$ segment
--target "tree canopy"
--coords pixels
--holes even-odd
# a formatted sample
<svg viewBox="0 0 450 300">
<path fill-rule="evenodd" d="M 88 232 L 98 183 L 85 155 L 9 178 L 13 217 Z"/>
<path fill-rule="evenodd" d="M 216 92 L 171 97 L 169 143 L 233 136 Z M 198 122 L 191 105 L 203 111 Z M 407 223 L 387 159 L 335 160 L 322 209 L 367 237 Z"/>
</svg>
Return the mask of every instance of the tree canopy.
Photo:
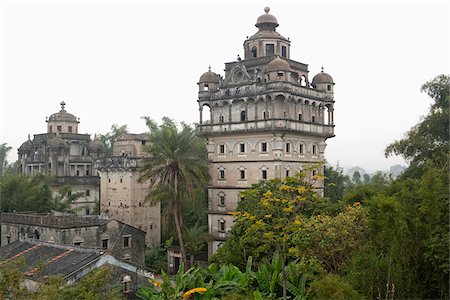
<svg viewBox="0 0 450 300">
<path fill-rule="evenodd" d="M 179 128 L 175 122 L 168 118 L 163 118 L 163 123 L 157 127 L 150 119 L 146 120 L 149 125 L 149 144 L 143 148 L 147 155 L 142 162 L 140 181 L 149 181 L 149 191 L 146 198 L 150 201 L 160 201 L 167 210 L 171 211 L 172 216 L 175 226 L 183 262 L 185 266 L 187 265 L 186 252 L 183 238 L 182 229 L 183 223 L 181 209 L 182 203 L 186 201 L 194 201 L 196 189 L 203 189 L 207 181 L 206 151 L 203 139 L 196 136 L 195 129 L 183 122 Z"/>
</svg>

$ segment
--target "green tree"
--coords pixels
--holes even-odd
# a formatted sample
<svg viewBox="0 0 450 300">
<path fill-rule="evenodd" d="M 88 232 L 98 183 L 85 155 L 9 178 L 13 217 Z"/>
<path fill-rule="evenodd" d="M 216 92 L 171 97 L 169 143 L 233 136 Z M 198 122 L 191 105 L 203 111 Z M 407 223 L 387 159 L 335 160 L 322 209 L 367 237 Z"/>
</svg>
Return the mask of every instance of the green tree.
<svg viewBox="0 0 450 300">
<path fill-rule="evenodd" d="M 324 165 L 324 173 L 325 177 L 324 184 L 324 196 L 335 202 L 336 202 L 342 199 L 344 192 L 348 186 L 352 185 L 349 177 L 343 174 L 343 169 L 338 166 L 334 169 L 332 166 Z"/>
<path fill-rule="evenodd" d="M 2 262 L 0 266 L 0 299 L 30 299 L 26 297 L 28 293 L 26 289 L 22 284 L 25 277 L 23 273 L 20 269 L 24 264 L 25 262 L 22 257 L 14 260 L 6 262 Z"/>
<path fill-rule="evenodd" d="M 50 188 L 51 178 L 44 175 L 29 176 L 23 175 L 6 175 L 2 177 L 0 184 L 1 212 L 24 211 L 28 211 L 47 212 L 55 208 L 53 204 L 53 196 Z"/>
<path fill-rule="evenodd" d="M 352 176 L 352 182 L 357 185 L 361 184 L 361 175 L 359 171 L 355 171 Z"/>
<path fill-rule="evenodd" d="M 180 130 L 177 126 L 176 123 L 168 118 L 163 118 L 163 122 L 159 127 L 149 132 L 149 145 L 143 149 L 148 154 L 143 160 L 140 181 L 149 181 L 149 190 L 146 199 L 150 201 L 160 201 L 171 211 L 177 235 L 184 266 L 187 266 L 186 252 L 182 232 L 183 220 L 182 222 L 181 206 L 183 201 L 192 201 L 195 197 L 195 188 L 203 188 L 207 181 L 206 151 L 203 139 L 197 137 L 194 129 L 189 125 L 182 123 Z"/>
<path fill-rule="evenodd" d="M 189 265 L 191 268 L 194 264 L 195 258 L 195 254 L 202 250 L 207 246 L 207 242 L 212 239 L 211 235 L 208 233 L 208 229 L 207 225 L 196 225 L 192 227 L 184 227 L 183 237 L 185 242 L 185 247 L 190 257 L 189 261 Z"/>
<path fill-rule="evenodd" d="M 385 149 L 385 153 L 386 157 L 393 155 L 401 155 L 409 162 L 412 167 L 420 167 L 428 160 L 435 166 L 442 169 L 448 169 L 449 153 L 449 103 L 450 77 L 447 75 L 440 75 L 426 83 L 421 87 L 421 91 L 426 93 L 435 101 L 431 105 L 429 113 L 415 126 L 408 131 L 403 139 L 394 142 Z"/>
<path fill-rule="evenodd" d="M 104 145 L 105 147 L 105 153 L 107 156 L 111 156 L 112 154 L 113 149 L 112 148 L 114 140 L 123 133 L 127 132 L 127 125 L 118 126 L 117 124 L 113 124 L 111 127 L 111 131 L 105 134 L 98 134 L 97 137 Z"/>
<path fill-rule="evenodd" d="M 370 179 L 371 179 L 369 174 L 364 174 L 363 177 L 363 181 L 365 184 L 370 183 Z"/>
<path fill-rule="evenodd" d="M 1 145 L 0 143 L 0 176 L 4 175 L 6 169 L 8 164 L 7 159 L 8 152 L 13 148 L 9 146 L 8 147 L 6 143 L 2 143 Z"/>
<path fill-rule="evenodd" d="M 314 299 L 323 300 L 327 300 L 331 299 L 338 300 L 357 299 L 361 299 L 361 296 L 355 291 L 351 285 L 343 280 L 340 276 L 332 274 L 328 274 L 321 279 L 317 281 L 312 284 L 311 289 Z"/>
</svg>

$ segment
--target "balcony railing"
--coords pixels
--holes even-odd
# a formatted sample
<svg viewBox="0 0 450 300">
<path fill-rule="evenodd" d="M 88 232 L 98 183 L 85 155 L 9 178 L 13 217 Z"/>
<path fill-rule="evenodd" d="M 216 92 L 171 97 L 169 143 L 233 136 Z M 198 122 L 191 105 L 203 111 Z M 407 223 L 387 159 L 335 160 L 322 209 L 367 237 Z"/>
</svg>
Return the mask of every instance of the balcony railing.
<svg viewBox="0 0 450 300">
<path fill-rule="evenodd" d="M 312 135 L 318 135 L 326 137 L 330 137 L 334 136 L 334 125 L 328 125 L 311 123 L 282 119 L 268 119 L 264 120 L 260 120 L 238 122 L 216 123 L 198 124 L 198 133 L 207 135 L 212 134 L 218 134 L 254 131 L 286 131 L 297 132 Z"/>
</svg>

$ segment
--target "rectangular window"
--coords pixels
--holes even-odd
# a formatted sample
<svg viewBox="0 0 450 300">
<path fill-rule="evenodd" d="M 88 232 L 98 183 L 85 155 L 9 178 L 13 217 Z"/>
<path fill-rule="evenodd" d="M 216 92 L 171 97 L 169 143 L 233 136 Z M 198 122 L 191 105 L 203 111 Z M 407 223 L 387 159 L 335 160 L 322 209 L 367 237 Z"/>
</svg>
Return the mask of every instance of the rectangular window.
<svg viewBox="0 0 450 300">
<path fill-rule="evenodd" d="M 312 148 L 312 153 L 315 154 L 316 154 L 316 145 L 313 145 Z"/>
<path fill-rule="evenodd" d="M 224 154 L 225 152 L 225 144 L 224 146 L 223 144 L 219 146 L 219 152 L 220 154 Z"/>
<path fill-rule="evenodd" d="M 327 87 L 327 91 L 331 91 L 331 85 L 328 84 Z"/>
<path fill-rule="evenodd" d="M 283 57 L 287 57 L 287 50 L 286 46 L 282 46 L 281 50 L 282 50 L 281 56 Z"/>
<path fill-rule="evenodd" d="M 299 153 L 302 154 L 304 153 L 304 146 L 305 145 L 301 144 L 299 146 Z"/>
<path fill-rule="evenodd" d="M 102 249 L 107 250 L 108 248 L 108 241 L 110 240 L 106 239 L 102 239 Z"/>
<path fill-rule="evenodd" d="M 301 121 L 302 121 L 302 115 L 300 112 L 298 115 L 298 120 Z"/>
<path fill-rule="evenodd" d="M 289 153 L 290 151 L 290 143 L 286 143 L 286 153 Z"/>
<path fill-rule="evenodd" d="M 221 206 L 224 206 L 225 204 L 225 196 L 224 195 L 220 195 L 219 198 L 219 202 Z"/>
<path fill-rule="evenodd" d="M 267 170 L 262 170 L 262 179 L 267 179 Z"/>
<path fill-rule="evenodd" d="M 76 175 L 79 176 L 80 175 L 80 171 L 78 170 L 76 170 Z"/>
<path fill-rule="evenodd" d="M 60 132 L 61 132 L 62 129 L 61 126 L 57 126 L 57 131 Z"/>
<path fill-rule="evenodd" d="M 274 55 L 274 44 L 266 44 L 266 56 L 270 55 Z"/>
<path fill-rule="evenodd" d="M 225 171 L 224 170 L 220 170 L 219 173 L 219 179 L 225 179 Z"/>
<path fill-rule="evenodd" d="M 312 123 L 315 123 L 315 116 L 312 116 L 312 120 L 311 118 Z"/>
<path fill-rule="evenodd" d="M 86 176 L 89 176 L 89 169 L 86 169 Z"/>
<path fill-rule="evenodd" d="M 267 143 L 266 142 L 262 142 L 261 145 L 261 152 L 267 152 Z"/>
<path fill-rule="evenodd" d="M 245 145 L 246 144 L 242 143 L 240 145 L 240 153 L 245 153 Z"/>
<path fill-rule="evenodd" d="M 285 175 L 286 173 L 286 177 L 289 177 L 290 175 L 290 170 L 286 170 Z"/>
<path fill-rule="evenodd" d="M 72 133 L 72 126 L 68 126 L 68 132 Z"/>
<path fill-rule="evenodd" d="M 125 248 L 130 247 L 130 243 L 131 241 L 130 236 L 123 236 L 123 247 Z"/>
<path fill-rule="evenodd" d="M 91 209 L 87 208 L 85 210 L 85 215 L 90 215 L 90 210 Z"/>
<path fill-rule="evenodd" d="M 240 170 L 240 179 L 245 179 L 245 170 Z"/>
<path fill-rule="evenodd" d="M 240 121 L 245 121 L 246 119 L 246 111 L 244 110 L 242 111 L 241 112 L 240 117 Z"/>
<path fill-rule="evenodd" d="M 90 196 L 90 190 L 86 190 L 85 192 L 85 196 Z"/>
</svg>

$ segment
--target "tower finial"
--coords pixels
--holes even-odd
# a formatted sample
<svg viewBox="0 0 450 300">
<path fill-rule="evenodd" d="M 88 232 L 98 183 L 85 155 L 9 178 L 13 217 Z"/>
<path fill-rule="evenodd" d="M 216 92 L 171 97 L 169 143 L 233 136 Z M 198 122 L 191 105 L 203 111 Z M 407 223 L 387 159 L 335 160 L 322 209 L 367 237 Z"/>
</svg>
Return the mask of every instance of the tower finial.
<svg viewBox="0 0 450 300">
<path fill-rule="evenodd" d="M 208 70 L 209 71 L 211 71 L 211 65 L 209 65 Z"/>
<path fill-rule="evenodd" d="M 270 6 L 269 8 L 268 6 L 264 8 L 265 13 L 268 14 L 270 10 Z"/>
<path fill-rule="evenodd" d="M 67 104 L 63 101 L 62 100 L 60 104 L 61 106 L 61 111 L 64 111 L 65 109 L 65 105 Z"/>
<path fill-rule="evenodd" d="M 324 72 L 324 67 L 322 65 L 321 69 L 321 72 Z"/>
</svg>

